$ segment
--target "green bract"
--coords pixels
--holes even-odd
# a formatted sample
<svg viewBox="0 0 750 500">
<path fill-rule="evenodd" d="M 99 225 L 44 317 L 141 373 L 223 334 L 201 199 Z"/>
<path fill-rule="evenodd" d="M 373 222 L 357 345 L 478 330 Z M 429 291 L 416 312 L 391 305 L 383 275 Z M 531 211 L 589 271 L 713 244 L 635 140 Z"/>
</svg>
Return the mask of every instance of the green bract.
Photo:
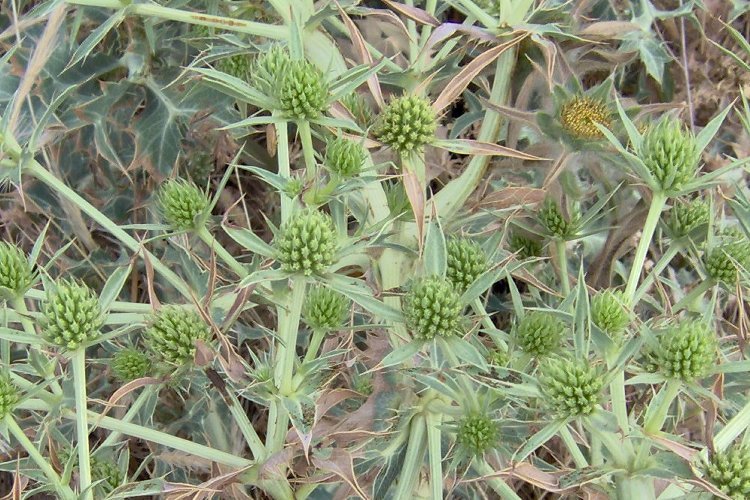
<svg viewBox="0 0 750 500">
<path fill-rule="evenodd" d="M 480 455 L 496 446 L 498 437 L 498 428 L 497 423 L 488 416 L 480 414 L 472 414 L 461 419 L 458 424 L 457 439 L 457 443 L 468 455 Z"/>
<path fill-rule="evenodd" d="M 542 368 L 539 378 L 540 389 L 548 406 L 558 418 L 565 419 L 588 415 L 594 412 L 600 402 L 603 383 L 603 379 L 589 362 L 584 360 L 574 360 L 562 358 L 553 358 L 546 361 Z"/>
<path fill-rule="evenodd" d="M 647 129 L 637 154 L 652 176 L 659 191 L 667 193 L 673 193 L 679 191 L 695 176 L 700 158 L 700 153 L 694 136 L 690 132 L 685 130 L 680 122 L 673 118 L 665 117 Z"/>
<path fill-rule="evenodd" d="M 350 301 L 347 297 L 324 286 L 318 286 L 309 293 L 305 301 L 303 309 L 303 317 L 306 324 L 313 330 L 332 330 L 340 327 L 345 320 L 350 307 Z"/>
<path fill-rule="evenodd" d="M 6 242 L 0 242 L 0 295 L 9 298 L 21 297 L 28 290 L 31 285 L 33 277 L 33 271 L 23 251 L 16 246 Z"/>
<path fill-rule="evenodd" d="M 277 96 L 280 104 L 280 110 L 289 117 L 298 120 L 310 120 L 318 117 L 326 110 L 329 91 L 329 86 L 322 72 L 311 63 L 304 60 L 288 62 L 280 79 Z"/>
<path fill-rule="evenodd" d="M 597 126 L 597 123 L 607 128 L 611 127 L 611 113 L 604 101 L 585 96 L 578 96 L 569 100 L 562 105 L 560 109 L 560 122 L 563 128 L 572 136 L 578 139 L 602 139 L 604 136 Z"/>
<path fill-rule="evenodd" d="M 705 472 L 708 479 L 727 496 L 733 499 L 740 500 L 744 500 L 750 497 L 750 448 L 742 445 L 734 445 L 724 452 L 715 452 L 705 466 Z"/>
<path fill-rule="evenodd" d="M 344 178 L 349 178 L 358 175 L 365 161 L 366 153 L 362 145 L 356 142 L 343 138 L 337 138 L 328 143 L 324 163 L 330 172 Z"/>
<path fill-rule="evenodd" d="M 669 212 L 669 217 L 667 221 L 667 225 L 673 237 L 678 238 L 686 237 L 700 226 L 708 224 L 710 216 L 708 201 L 700 200 L 686 201 L 677 201 L 673 206 Z"/>
<path fill-rule="evenodd" d="M 459 296 L 450 282 L 445 279 L 434 276 L 420 279 L 413 283 L 403 300 L 403 310 L 407 325 L 416 339 L 429 340 L 437 336 L 450 336 L 456 333 L 460 319 L 462 307 Z"/>
<path fill-rule="evenodd" d="M 193 183 L 182 179 L 169 179 L 159 188 L 158 199 L 160 210 L 166 222 L 175 230 L 185 230 L 196 229 L 202 225 L 205 218 L 209 202 L 207 195 Z"/>
<path fill-rule="evenodd" d="M 477 278 L 488 270 L 488 257 L 480 245 L 474 241 L 464 238 L 450 238 L 447 244 L 447 261 L 446 276 L 451 282 L 459 293 L 463 293 Z"/>
<path fill-rule="evenodd" d="M 145 333 L 145 339 L 149 348 L 163 360 L 174 365 L 184 365 L 190 363 L 194 358 L 196 347 L 196 341 L 208 342 L 211 337 L 210 329 L 198 313 L 192 310 L 175 306 L 165 306 L 156 313 Z"/>
<path fill-rule="evenodd" d="M 119 351 L 114 355 L 111 365 L 112 371 L 116 378 L 125 382 L 144 377 L 151 372 L 151 362 L 148 356 L 144 353 L 133 348 L 127 348 Z"/>
<path fill-rule="evenodd" d="M 419 149 L 434 140 L 437 126 L 437 119 L 435 113 L 427 99 L 416 96 L 404 96 L 392 100 L 387 106 L 378 119 L 373 131 L 376 138 L 402 155 Z"/>
<path fill-rule="evenodd" d="M 704 377 L 713 365 L 716 358 L 717 341 L 713 332 L 706 324 L 696 321 L 686 321 L 678 325 L 670 327 L 660 335 L 658 348 L 654 354 L 654 363 L 656 367 L 665 377 L 689 382 Z"/>
<path fill-rule="evenodd" d="M 618 340 L 630 321 L 628 312 L 622 301 L 622 293 L 618 291 L 609 290 L 605 290 L 598 293 L 592 298 L 590 311 L 592 322 L 600 329 L 607 334 L 614 340 Z"/>
<path fill-rule="evenodd" d="M 256 60 L 251 72 L 252 84 L 268 96 L 276 96 L 284 74 L 287 72 L 287 68 L 291 63 L 291 59 L 286 48 L 279 45 L 273 45 L 260 56 Z"/>
<path fill-rule="evenodd" d="M 540 223 L 550 234 L 553 238 L 567 239 L 575 235 L 578 230 L 578 226 L 580 218 L 579 214 L 575 213 L 569 218 L 564 215 L 555 201 L 551 198 L 546 198 L 540 207 L 538 213 L 538 219 Z"/>
<path fill-rule="evenodd" d="M 516 327 L 515 336 L 516 341 L 522 350 L 537 357 L 542 357 L 547 355 L 556 350 L 560 345 L 561 340 L 566 329 L 565 324 L 559 319 L 549 312 L 537 311 L 530 311 L 525 314 L 523 318 Z"/>
<path fill-rule="evenodd" d="M 318 273 L 322 273 L 333 261 L 337 237 L 331 217 L 322 212 L 314 210 L 306 210 L 295 214 L 285 223 L 276 241 L 277 257 L 284 271 L 303 274 L 307 276 Z"/>
<path fill-rule="evenodd" d="M 364 97 L 360 93 L 354 92 L 345 96 L 341 100 L 341 104 L 350 112 L 356 123 L 358 125 L 363 129 L 369 128 L 372 124 L 374 120 L 373 112 L 370 106 Z"/>
<path fill-rule="evenodd" d="M 8 415 L 12 414 L 19 400 L 18 390 L 8 374 L 2 374 L 0 377 L 0 420 L 2 420 Z"/>
<path fill-rule="evenodd" d="M 48 342 L 59 347 L 73 350 L 98 337 L 105 318 L 99 299 L 95 293 L 85 285 L 74 281 L 61 280 L 56 283 L 55 289 L 47 292 L 47 298 L 42 308 L 42 314 L 41 323 L 43 336 Z"/>
</svg>

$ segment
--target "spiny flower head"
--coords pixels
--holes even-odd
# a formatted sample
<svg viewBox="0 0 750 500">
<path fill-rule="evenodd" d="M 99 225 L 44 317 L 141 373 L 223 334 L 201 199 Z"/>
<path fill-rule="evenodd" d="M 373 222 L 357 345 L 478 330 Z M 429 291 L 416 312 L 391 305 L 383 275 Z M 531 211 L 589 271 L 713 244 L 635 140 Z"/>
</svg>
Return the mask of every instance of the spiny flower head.
<svg viewBox="0 0 750 500">
<path fill-rule="evenodd" d="M 404 298 L 403 305 L 403 310 L 407 325 L 416 339 L 427 340 L 433 339 L 436 335 L 446 337 L 455 334 L 458 327 L 462 308 L 459 296 L 451 282 L 443 278 L 432 276 L 420 279 L 414 282 Z"/>
<path fill-rule="evenodd" d="M 329 85 L 321 71 L 311 63 L 305 60 L 295 60 L 288 63 L 279 83 L 278 96 L 281 111 L 291 118 L 301 120 L 310 120 L 319 117 L 328 106 Z"/>
<path fill-rule="evenodd" d="M 539 378 L 540 390 L 548 406 L 558 418 L 565 419 L 589 415 L 593 413 L 600 402 L 603 383 L 603 379 L 596 369 L 587 360 L 575 360 L 564 358 L 551 358 L 543 365 Z"/>
<path fill-rule="evenodd" d="M 248 54 L 240 53 L 224 57 L 218 61 L 217 68 L 221 71 L 244 81 L 248 80 L 252 67 L 251 60 Z"/>
<path fill-rule="evenodd" d="M 105 318 L 98 296 L 87 285 L 75 281 L 59 280 L 56 284 L 55 289 L 47 292 L 47 299 L 43 306 L 41 323 L 43 336 L 49 342 L 59 347 L 74 350 L 83 344 L 98 337 Z"/>
<path fill-rule="evenodd" d="M 516 341 L 522 350 L 537 357 L 544 357 L 557 349 L 560 345 L 561 340 L 566 329 L 565 324 L 550 312 L 540 311 L 528 311 L 524 316 L 517 326 L 515 334 Z"/>
<path fill-rule="evenodd" d="M 33 278 L 33 271 L 23 251 L 15 245 L 5 242 L 0 242 L 0 295 L 9 298 L 19 297 L 23 295 L 31 285 Z"/>
<path fill-rule="evenodd" d="M 127 382 L 144 377 L 151 372 L 151 360 L 146 354 L 134 348 L 126 348 L 117 352 L 112 359 L 112 371 L 116 378 L 123 382 Z"/>
<path fill-rule="evenodd" d="M 341 294 L 324 286 L 318 286 L 309 293 L 305 301 L 303 309 L 303 317 L 306 324 L 313 330 L 334 330 L 341 327 L 345 320 L 351 304 L 349 299 Z"/>
<path fill-rule="evenodd" d="M 428 100 L 422 97 L 407 95 L 391 100 L 378 120 L 373 131 L 376 138 L 403 155 L 420 149 L 434 140 L 437 126 L 437 117 Z"/>
<path fill-rule="evenodd" d="M 447 244 L 447 261 L 446 276 L 453 284 L 456 290 L 460 293 L 465 292 L 472 283 L 488 269 L 488 258 L 481 246 L 477 243 L 466 238 L 450 238 Z"/>
<path fill-rule="evenodd" d="M 604 101 L 590 97 L 582 96 L 578 96 L 572 98 L 563 104 L 560 109 L 560 121 L 564 129 L 572 136 L 578 139 L 600 139 L 604 137 L 603 133 L 596 126 L 597 123 L 609 129 L 612 123 L 610 111 Z"/>
<path fill-rule="evenodd" d="M 283 75 L 287 72 L 287 68 L 291 63 L 291 58 L 286 48 L 280 45 L 275 44 L 265 51 L 257 58 L 251 71 L 252 82 L 254 86 L 267 95 L 272 96 L 277 96 Z"/>
<path fill-rule="evenodd" d="M 578 230 L 580 215 L 576 212 L 569 218 L 564 215 L 556 202 L 551 198 L 546 198 L 542 204 L 538 211 L 538 220 L 547 231 L 554 237 L 564 239 L 572 237 Z"/>
<path fill-rule="evenodd" d="M 523 260 L 540 256 L 542 252 L 542 245 L 540 241 L 531 237 L 525 235 L 516 231 L 514 231 L 509 238 L 509 248 L 511 252 L 516 254 L 516 259 Z"/>
<path fill-rule="evenodd" d="M 351 114 L 354 119 L 356 124 L 365 129 L 369 128 L 372 124 L 374 120 L 374 117 L 372 109 L 365 98 L 359 92 L 353 92 L 341 98 L 341 103 Z"/>
<path fill-rule="evenodd" d="M 638 156 L 654 178 L 659 190 L 666 193 L 672 193 L 680 190 L 695 176 L 700 158 L 700 154 L 696 140 L 692 133 L 684 129 L 681 123 L 673 118 L 665 117 L 647 129 L 638 152 Z"/>
<path fill-rule="evenodd" d="M 0 377 L 0 421 L 8 415 L 12 414 L 19 400 L 18 390 L 8 374 L 2 374 Z"/>
<path fill-rule="evenodd" d="M 487 356 L 487 362 L 492 365 L 499 367 L 506 367 L 510 359 L 510 356 L 507 350 L 499 348 L 490 351 Z"/>
<path fill-rule="evenodd" d="M 709 276 L 718 282 L 731 286 L 736 284 L 740 276 L 740 269 L 750 269 L 750 242 L 740 231 L 725 231 L 724 234 L 717 235 L 717 240 L 712 248 L 704 253 L 703 262 L 706 271 Z"/>
<path fill-rule="evenodd" d="M 495 447 L 498 439 L 498 427 L 496 422 L 486 415 L 475 413 L 464 417 L 458 422 L 457 440 L 457 444 L 468 454 L 472 456 L 479 456 Z"/>
<path fill-rule="evenodd" d="M 704 323 L 697 321 L 684 321 L 678 325 L 670 327 L 660 335 L 658 348 L 653 355 L 656 368 L 666 377 L 689 382 L 704 377 L 714 363 L 716 356 L 717 342 L 713 331 Z"/>
<path fill-rule="evenodd" d="M 604 290 L 596 294 L 592 299 L 590 311 L 592 322 L 612 339 L 616 341 L 620 340 L 621 335 L 630 322 L 629 314 L 623 302 L 622 292 L 610 290 Z"/>
<path fill-rule="evenodd" d="M 277 257 L 284 271 L 303 274 L 307 276 L 323 272 L 333 261 L 337 237 L 331 217 L 325 213 L 315 210 L 306 210 L 295 214 L 285 223 L 276 241 Z"/>
<path fill-rule="evenodd" d="M 344 178 L 349 178 L 357 176 L 360 172 L 365 160 L 366 154 L 362 145 L 357 142 L 343 138 L 336 138 L 328 143 L 325 156 L 324 163 L 330 172 Z"/>
<path fill-rule="evenodd" d="M 693 200 L 691 201 L 677 201 L 673 206 L 669 212 L 669 218 L 667 222 L 668 227 L 675 238 L 682 238 L 687 236 L 700 226 L 708 224 L 710 216 L 709 212 L 710 208 L 708 202 L 704 200 Z"/>
<path fill-rule="evenodd" d="M 169 179 L 160 187 L 157 198 L 160 210 L 166 222 L 176 230 L 185 230 L 196 229 L 203 223 L 209 203 L 207 195 L 193 183 L 182 179 Z"/>
<path fill-rule="evenodd" d="M 208 326 L 196 311 L 176 306 L 164 306 L 153 317 L 145 333 L 146 344 L 161 359 L 171 364 L 179 366 L 190 363 L 194 359 L 196 348 L 196 341 L 208 342 L 212 336 Z"/>
<path fill-rule="evenodd" d="M 744 500 L 750 497 L 750 447 L 734 444 L 726 452 L 714 452 L 705 466 L 705 472 L 708 479 L 728 497 L 738 500 Z"/>
<path fill-rule="evenodd" d="M 106 461 L 93 458 L 91 460 L 91 475 L 93 481 L 101 481 L 97 485 L 104 493 L 108 493 L 122 485 L 124 478 L 122 473 L 116 464 Z"/>
</svg>

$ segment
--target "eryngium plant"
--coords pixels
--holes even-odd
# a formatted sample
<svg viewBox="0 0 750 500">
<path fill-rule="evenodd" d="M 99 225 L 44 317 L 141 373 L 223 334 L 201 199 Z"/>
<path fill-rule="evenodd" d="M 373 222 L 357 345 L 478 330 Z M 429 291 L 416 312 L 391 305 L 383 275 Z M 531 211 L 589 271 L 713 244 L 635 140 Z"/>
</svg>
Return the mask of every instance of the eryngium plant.
<svg viewBox="0 0 750 500">
<path fill-rule="evenodd" d="M 460 320 L 462 307 L 459 296 L 451 282 L 443 278 L 432 276 L 416 280 L 403 298 L 403 310 L 407 325 L 415 338 L 422 340 L 430 340 L 437 336 L 446 337 L 451 336 L 457 333 Z"/>
<path fill-rule="evenodd" d="M 565 240 L 574 236 L 578 230 L 580 216 L 578 213 L 574 213 L 569 217 L 564 214 L 557 203 L 551 198 L 546 198 L 539 208 L 537 217 L 541 225 L 547 230 L 551 237 Z"/>
<path fill-rule="evenodd" d="M 456 442 L 468 456 L 480 455 L 497 446 L 498 435 L 499 435 L 497 423 L 488 416 L 483 414 L 472 413 L 464 417 L 458 422 L 458 426 Z"/>
<path fill-rule="evenodd" d="M 452 238 L 447 243 L 447 261 L 446 276 L 451 282 L 459 293 L 463 293 L 476 279 L 488 270 L 488 257 L 482 248 L 478 243 L 466 238 Z"/>
<path fill-rule="evenodd" d="M 111 365 L 112 371 L 116 378 L 121 381 L 126 382 L 147 376 L 151 371 L 151 360 L 146 354 L 134 348 L 125 348 L 120 350 L 114 355 Z"/>
<path fill-rule="evenodd" d="M 579 139 L 602 139 L 604 135 L 597 126 L 598 123 L 606 128 L 610 128 L 612 122 L 611 113 L 605 102 L 588 96 L 577 96 L 566 102 L 560 107 L 560 122 L 564 129 L 572 136 Z"/>
<path fill-rule="evenodd" d="M 291 118 L 299 120 L 308 120 L 317 118 L 325 110 L 329 91 L 329 87 L 322 72 L 317 67 L 306 61 L 294 61 L 287 63 L 279 80 L 279 87 L 277 93 L 281 111 Z"/>
<path fill-rule="evenodd" d="M 312 330 L 333 330 L 339 328 L 345 320 L 350 308 L 351 303 L 349 299 L 341 294 L 321 285 L 309 292 L 304 305 L 302 314 L 305 322 Z"/>
<path fill-rule="evenodd" d="M 665 377 L 688 382 L 704 377 L 713 365 L 716 358 L 717 341 L 714 333 L 710 327 L 702 322 L 692 320 L 682 322 L 663 331 L 659 337 L 659 346 L 655 353 L 655 366 Z"/>
<path fill-rule="evenodd" d="M 31 285 L 33 278 L 33 271 L 31 266 L 23 251 L 16 246 L 6 242 L 0 242 L 0 295 L 10 298 L 22 297 Z"/>
<path fill-rule="evenodd" d="M 50 343 L 58 347 L 71 350 L 75 350 L 82 345 L 95 339 L 100 335 L 100 329 L 104 322 L 105 316 L 96 293 L 83 283 L 65 280 L 59 280 L 53 290 L 48 291 L 46 301 L 43 305 L 41 323 L 43 337 Z"/>
<path fill-rule="evenodd" d="M 690 131 L 685 130 L 681 122 L 674 118 L 664 117 L 655 124 L 650 126 L 645 133 L 640 147 L 637 153 L 640 159 L 647 168 L 661 191 L 665 193 L 679 192 L 695 176 L 700 158 L 700 152 L 695 138 Z"/>
<path fill-rule="evenodd" d="M 734 444 L 725 452 L 718 451 L 713 453 L 705 466 L 706 477 L 727 496 L 735 500 L 750 498 L 750 449 L 744 445 Z"/>
<path fill-rule="evenodd" d="M 437 126 L 437 118 L 428 100 L 422 97 L 406 95 L 392 100 L 385 109 L 377 120 L 374 130 L 375 137 L 402 155 L 418 150 L 435 139 L 435 133 Z"/>
<path fill-rule="evenodd" d="M 592 414 L 596 410 L 602 399 L 603 378 L 589 361 L 554 357 L 549 359 L 543 364 L 539 378 L 540 389 L 544 398 L 545 403 L 556 416 L 563 420 Z"/>
<path fill-rule="evenodd" d="M 566 329 L 565 324 L 552 313 L 543 311 L 531 311 L 526 313 L 516 327 L 515 332 L 515 339 L 521 349 L 526 352 L 532 355 L 540 358 L 544 357 L 558 349 Z"/>
<path fill-rule="evenodd" d="M 305 210 L 295 214 L 286 222 L 276 240 L 277 258 L 281 265 L 282 270 L 307 276 L 321 273 L 333 263 L 337 242 L 337 237 L 331 217 L 317 210 Z"/>
<path fill-rule="evenodd" d="M 674 238 L 683 238 L 688 236 L 693 232 L 700 227 L 708 224 L 710 216 L 710 212 L 709 203 L 704 200 L 699 199 L 688 201 L 676 201 L 669 212 L 669 216 L 667 220 L 667 226 Z"/>
<path fill-rule="evenodd" d="M 614 290 L 605 290 L 596 294 L 591 301 L 591 319 L 593 323 L 614 340 L 619 340 L 623 332 L 630 322 L 629 314 L 623 303 L 622 293 Z"/>
<path fill-rule="evenodd" d="M 747 270 L 750 266 L 750 243 L 741 231 L 727 231 L 718 237 L 713 246 L 704 253 L 703 260 L 703 264 L 707 274 L 716 281 L 733 287 L 739 279 L 741 270 Z"/>
<path fill-rule="evenodd" d="M 160 211 L 166 223 L 176 230 L 190 230 L 199 228 L 204 221 L 209 203 L 206 193 L 191 182 L 181 179 L 169 179 L 160 187 L 157 198 Z"/>
<path fill-rule="evenodd" d="M 206 323 L 196 311 L 178 306 L 163 306 L 154 316 L 144 334 L 147 346 L 162 360 L 177 366 L 183 366 L 193 361 L 195 354 L 197 341 L 208 342 L 211 337 L 211 331 Z"/>
<path fill-rule="evenodd" d="M 336 138 L 328 143 L 324 161 L 324 165 L 331 173 L 343 178 L 348 178 L 357 176 L 360 172 L 365 160 L 366 154 L 362 145 L 354 141 L 344 138 Z"/>
</svg>

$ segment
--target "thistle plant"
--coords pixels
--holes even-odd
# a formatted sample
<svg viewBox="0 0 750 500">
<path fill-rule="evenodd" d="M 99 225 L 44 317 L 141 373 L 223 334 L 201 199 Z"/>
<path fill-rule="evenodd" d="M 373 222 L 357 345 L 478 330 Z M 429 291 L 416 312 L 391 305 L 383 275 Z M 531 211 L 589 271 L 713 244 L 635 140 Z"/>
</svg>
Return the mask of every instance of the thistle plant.
<svg viewBox="0 0 750 500">
<path fill-rule="evenodd" d="M 688 382 L 704 377 L 715 361 L 717 345 L 714 332 L 705 324 L 697 321 L 685 321 L 664 331 L 659 337 L 659 345 L 655 355 L 656 368 L 666 377 Z"/>
<path fill-rule="evenodd" d="M 496 446 L 499 434 L 497 425 L 492 419 L 485 415 L 481 414 L 471 414 L 462 418 L 458 424 L 457 435 L 456 442 L 469 456 L 480 455 Z"/>
<path fill-rule="evenodd" d="M 736 284 L 740 276 L 740 271 L 750 267 L 750 242 L 741 234 L 727 234 L 719 237 L 719 239 L 712 248 L 707 249 L 703 256 L 703 264 L 708 275 L 710 277 L 717 282 L 725 284 L 732 287 Z"/>
<path fill-rule="evenodd" d="M 666 223 L 672 235 L 676 238 L 684 238 L 690 235 L 700 227 L 708 224 L 710 217 L 710 208 L 707 201 L 698 199 L 700 200 L 682 201 L 677 200 L 670 210 Z"/>
<path fill-rule="evenodd" d="M 378 118 L 373 131 L 376 138 L 380 141 L 394 149 L 397 153 L 404 155 L 420 149 L 434 139 L 437 126 L 437 118 L 428 101 L 423 97 L 408 95 L 393 99 Z"/>
<path fill-rule="evenodd" d="M 48 342 L 63 349 L 75 350 L 87 343 L 96 339 L 100 334 L 100 329 L 104 323 L 105 317 L 98 298 L 94 291 L 84 284 L 76 281 L 60 280 L 56 284 L 54 289 L 48 292 L 46 301 L 43 306 L 41 322 L 42 334 Z"/>
<path fill-rule="evenodd" d="M 322 71 L 307 61 L 295 61 L 289 62 L 283 66 L 283 71 L 278 79 L 278 97 L 280 105 L 280 110 L 290 118 L 300 120 L 306 120 L 318 118 L 326 109 L 329 90 Z"/>
<path fill-rule="evenodd" d="M 3 296 L 11 299 L 22 296 L 32 284 L 33 276 L 33 271 L 26 256 L 21 249 L 14 245 L 6 242 L 0 242 L 0 290 Z"/>
<path fill-rule="evenodd" d="M 327 144 L 324 162 L 324 164 L 331 173 L 345 179 L 357 176 L 360 172 L 365 160 L 366 154 L 362 146 L 356 142 L 343 138 L 336 138 Z"/>
<path fill-rule="evenodd" d="M 407 326 L 415 338 L 421 340 L 430 340 L 436 337 L 448 337 L 458 333 L 462 307 L 459 296 L 452 283 L 444 278 L 434 277 L 427 277 L 418 280 L 412 284 L 403 301 L 403 311 Z"/>
<path fill-rule="evenodd" d="M 18 389 L 7 374 L 0 375 L 0 418 L 5 419 L 8 415 L 12 415 L 13 412 L 18 403 L 19 399 Z"/>
<path fill-rule="evenodd" d="M 622 301 L 622 294 L 616 291 L 610 290 L 605 290 L 596 294 L 591 301 L 591 319 L 594 324 L 614 340 L 619 341 L 624 331 L 630 322 L 629 314 Z"/>
<path fill-rule="evenodd" d="M 638 152 L 638 156 L 654 179 L 655 184 L 659 190 L 665 193 L 672 193 L 680 191 L 695 176 L 700 158 L 700 153 L 694 136 L 684 128 L 678 120 L 665 117 L 647 129 Z"/>
<path fill-rule="evenodd" d="M 560 111 L 560 121 L 564 129 L 575 138 L 584 140 L 601 139 L 605 136 L 596 125 L 600 125 L 606 128 L 610 128 L 612 121 L 611 113 L 606 104 L 601 100 L 586 96 L 577 96 L 562 104 Z"/>
<path fill-rule="evenodd" d="M 151 370 L 151 361 L 146 354 L 134 348 L 125 348 L 117 352 L 113 357 L 111 365 L 112 371 L 116 378 L 121 381 L 126 382 L 147 376 Z"/>
</svg>

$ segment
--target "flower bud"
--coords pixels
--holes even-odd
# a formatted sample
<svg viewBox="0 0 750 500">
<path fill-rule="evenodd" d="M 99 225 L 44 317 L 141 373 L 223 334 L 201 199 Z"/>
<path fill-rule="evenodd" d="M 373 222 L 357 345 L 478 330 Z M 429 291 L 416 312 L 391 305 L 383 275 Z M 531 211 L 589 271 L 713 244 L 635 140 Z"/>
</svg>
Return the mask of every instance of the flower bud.
<svg viewBox="0 0 750 500">
<path fill-rule="evenodd" d="M 322 72 L 311 63 L 304 60 L 294 60 L 287 65 L 279 83 L 278 96 L 280 104 L 280 110 L 290 118 L 300 120 L 309 120 L 317 118 L 326 109 L 328 104 L 329 86 Z"/>
<path fill-rule="evenodd" d="M 360 172 L 365 160 L 366 154 L 362 145 L 354 141 L 343 138 L 337 138 L 328 143 L 324 162 L 324 166 L 332 173 L 344 178 L 349 178 L 357 176 Z"/>
<path fill-rule="evenodd" d="M 600 139 L 605 137 L 596 125 L 599 124 L 609 129 L 612 123 L 611 114 L 604 101 L 589 97 L 579 96 L 571 99 L 564 103 L 560 109 L 560 121 L 562 126 L 569 134 L 575 138 L 585 140 Z"/>
<path fill-rule="evenodd" d="M 712 483 L 728 497 L 734 499 L 745 499 L 750 498 L 750 450 L 747 446 L 734 444 L 726 452 L 714 452 L 705 467 L 706 478 Z"/>
<path fill-rule="evenodd" d="M 179 366 L 187 364 L 193 361 L 195 354 L 197 341 L 208 342 L 212 336 L 209 328 L 197 312 L 176 306 L 164 306 L 153 317 L 150 324 L 145 333 L 145 339 L 149 348 L 163 360 L 171 364 Z"/>
<path fill-rule="evenodd" d="M 359 93 L 353 92 L 343 97 L 340 102 L 350 113 L 354 119 L 355 123 L 363 129 L 369 128 L 372 124 L 374 120 L 373 112 L 370 106 L 364 97 Z"/>
<path fill-rule="evenodd" d="M 559 348 L 564 333 L 566 329 L 565 324 L 551 313 L 542 311 L 528 311 L 516 327 L 515 336 L 516 341 L 522 350 L 537 357 L 542 357 L 546 356 Z"/>
<path fill-rule="evenodd" d="M 7 298 L 12 298 L 21 297 L 30 288 L 33 277 L 33 271 L 24 252 L 15 245 L 5 242 L 0 242 L 0 296 Z"/>
<path fill-rule="evenodd" d="M 575 213 L 569 218 L 564 215 L 555 201 L 551 198 L 546 198 L 540 207 L 538 213 L 538 219 L 541 224 L 550 234 L 553 238 L 567 239 L 577 234 L 580 217 L 578 213 Z"/>
<path fill-rule="evenodd" d="M 303 317 L 306 324 L 313 330 L 334 330 L 340 328 L 344 322 L 351 305 L 350 300 L 342 294 L 323 286 L 318 286 L 309 293 L 305 301 L 303 309 Z"/>
<path fill-rule="evenodd" d="M 622 293 L 618 291 L 609 290 L 605 290 L 598 293 L 592 298 L 590 312 L 592 321 L 596 326 L 610 337 L 613 341 L 619 341 L 623 332 L 630 322 L 629 314 L 623 302 Z"/>
<path fill-rule="evenodd" d="M 488 257 L 480 245 L 474 241 L 464 238 L 450 238 L 447 244 L 447 263 L 446 276 L 453 285 L 458 293 L 464 293 L 476 279 L 488 270 Z"/>
<path fill-rule="evenodd" d="M 539 376 L 539 383 L 541 392 L 548 406 L 559 419 L 567 419 L 592 414 L 600 402 L 603 385 L 603 378 L 589 362 L 584 360 L 574 360 L 563 358 L 553 358 L 547 360 L 543 367 Z"/>
<path fill-rule="evenodd" d="M 658 348 L 653 356 L 656 367 L 665 377 L 690 382 L 705 376 L 716 360 L 717 341 L 713 332 L 707 325 L 698 321 L 685 321 L 678 325 L 670 327 L 660 335 Z"/>
<path fill-rule="evenodd" d="M 403 300 L 403 310 L 407 326 L 412 332 L 415 338 L 422 340 L 430 340 L 437 336 L 447 337 L 456 333 L 461 315 L 462 308 L 459 296 L 450 282 L 442 278 L 434 276 L 423 278 L 413 283 Z"/>
<path fill-rule="evenodd" d="M 47 299 L 42 308 L 42 316 L 41 320 L 42 334 L 47 341 L 54 345 L 71 350 L 75 350 L 83 344 L 98 337 L 105 318 L 98 296 L 85 284 L 73 281 L 61 280 L 56 283 L 56 289 L 47 292 Z"/>
<path fill-rule="evenodd" d="M 112 371 L 116 378 L 123 382 L 126 382 L 147 376 L 151 371 L 151 361 L 145 353 L 133 348 L 127 348 L 119 351 L 114 355 L 111 365 Z"/>
<path fill-rule="evenodd" d="M 209 203 L 207 195 L 193 183 L 180 179 L 172 179 L 167 181 L 160 187 L 157 198 L 160 210 L 166 222 L 175 230 L 190 230 L 199 228 L 203 223 Z"/>
<path fill-rule="evenodd" d="M 376 139 L 391 147 L 400 154 L 404 155 L 417 150 L 434 140 L 437 126 L 437 117 L 428 100 L 417 96 L 404 96 L 392 100 L 387 106 L 378 120 L 373 131 Z"/>
<path fill-rule="evenodd" d="M 686 237 L 700 226 L 708 224 L 710 216 L 710 210 L 708 202 L 700 200 L 686 201 L 677 201 L 673 206 L 669 212 L 669 218 L 667 221 L 667 226 L 674 238 L 681 238 Z"/>
<path fill-rule="evenodd" d="M 495 447 L 498 439 L 498 428 L 497 423 L 488 416 L 480 414 L 471 414 L 461 419 L 458 424 L 457 439 L 457 443 L 468 455 L 475 456 L 479 456 Z"/>
<path fill-rule="evenodd" d="M 331 217 L 322 212 L 314 210 L 307 210 L 293 215 L 283 226 L 280 234 L 277 238 L 276 246 L 278 254 L 278 259 L 284 271 L 303 274 L 307 276 L 322 273 L 333 261 L 337 237 Z"/>
<path fill-rule="evenodd" d="M 0 420 L 11 414 L 14 410 L 19 400 L 18 390 L 8 374 L 2 374 L 0 377 Z"/>
<path fill-rule="evenodd" d="M 660 191 L 670 193 L 681 190 L 695 176 L 700 158 L 700 153 L 694 136 L 690 132 L 685 130 L 680 122 L 674 118 L 664 117 L 654 125 L 650 126 L 644 135 L 638 155 L 653 177 Z"/>
</svg>

